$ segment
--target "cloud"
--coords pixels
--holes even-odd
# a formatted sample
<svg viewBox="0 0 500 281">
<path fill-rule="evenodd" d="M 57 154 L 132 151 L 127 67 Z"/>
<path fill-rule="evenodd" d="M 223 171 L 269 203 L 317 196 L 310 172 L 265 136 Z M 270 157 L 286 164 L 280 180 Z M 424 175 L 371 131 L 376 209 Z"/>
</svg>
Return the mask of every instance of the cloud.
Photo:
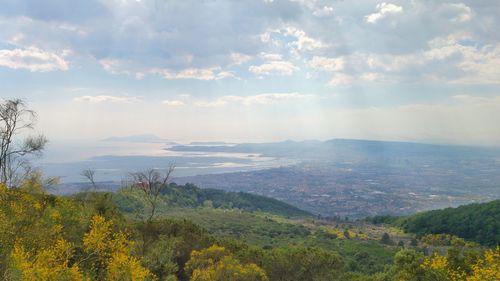
<svg viewBox="0 0 500 281">
<path fill-rule="evenodd" d="M 483 45 L 470 45 L 470 36 L 457 34 L 432 39 L 427 44 L 427 48 L 408 54 L 395 54 L 357 53 L 333 59 L 329 58 L 316 56 L 308 61 L 308 66 L 317 70 L 336 72 L 328 83 L 330 85 L 349 85 L 366 82 L 389 83 L 419 83 L 431 81 L 443 84 L 500 84 L 500 43 Z"/>
<path fill-rule="evenodd" d="M 322 8 L 318 9 L 316 9 L 313 13 L 314 16 L 319 17 L 325 17 L 330 15 L 333 14 L 334 8 L 330 6 L 323 6 Z"/>
<path fill-rule="evenodd" d="M 344 59 L 343 57 L 335 58 L 330 58 L 319 56 L 313 56 L 313 58 L 308 61 L 308 66 L 315 69 L 325 71 L 339 71 L 344 69 L 344 63 L 345 65 Z"/>
<path fill-rule="evenodd" d="M 440 9 L 440 12 L 452 22 L 462 23 L 464 22 L 468 22 L 472 19 L 473 15 L 473 12 L 471 8 L 466 5 L 462 3 L 447 3 L 443 5 L 442 9 Z"/>
<path fill-rule="evenodd" d="M 324 1 L 308 0 L 290 0 L 291 2 L 295 2 L 306 8 L 307 10 L 311 11 L 314 16 L 319 17 L 325 17 L 330 15 L 333 14 L 333 8 L 332 6 L 324 5 L 319 2 L 323 2 Z"/>
<path fill-rule="evenodd" d="M 265 93 L 254 95 L 249 96 L 245 96 L 227 95 L 212 101 L 198 101 L 193 105 L 200 107 L 217 107 L 224 106 L 230 103 L 238 103 L 246 106 L 255 105 L 269 105 L 287 101 L 305 99 L 314 97 L 314 95 L 310 95 L 293 92 L 288 93 Z"/>
<path fill-rule="evenodd" d="M 326 84 L 328 85 L 339 86 L 350 86 L 357 83 L 372 82 L 384 82 L 387 78 L 384 76 L 378 73 L 370 72 L 366 72 L 368 73 L 363 73 L 359 75 L 351 75 L 347 74 L 339 73 L 334 74 L 330 81 Z"/>
<path fill-rule="evenodd" d="M 64 60 L 63 56 L 48 52 L 33 47 L 25 49 L 16 49 L 10 50 L 6 49 L 0 50 L 0 66 L 2 66 L 14 69 L 26 69 L 32 72 L 45 72 L 57 70 L 62 70 L 64 71 L 69 69 L 68 63 Z"/>
<path fill-rule="evenodd" d="M 143 72 L 139 71 L 132 71 L 133 67 L 130 66 L 131 62 L 122 60 L 114 59 L 102 59 L 98 61 L 101 66 L 108 72 L 112 74 L 119 75 L 123 75 L 132 76 L 139 80 L 144 78 L 145 74 Z"/>
<path fill-rule="evenodd" d="M 296 38 L 296 41 L 292 44 L 300 51 L 312 51 L 318 49 L 327 47 L 326 46 L 326 44 L 325 44 L 319 40 L 308 36 L 304 30 L 299 29 L 292 26 L 288 26 L 285 30 L 285 35 L 290 35 Z"/>
<path fill-rule="evenodd" d="M 375 23 L 380 20 L 391 14 L 397 14 L 403 12 L 403 8 L 394 4 L 383 2 L 376 5 L 376 12 L 369 15 L 365 16 L 365 21 L 369 23 Z"/>
<path fill-rule="evenodd" d="M 269 62 L 259 65 L 253 65 L 249 67 L 249 71 L 255 74 L 260 75 L 291 75 L 296 71 L 298 70 L 298 66 L 297 68 L 293 63 L 286 61 L 269 61 Z"/>
<path fill-rule="evenodd" d="M 210 68 L 192 68 L 184 69 L 179 71 L 175 71 L 168 69 L 154 69 L 149 72 L 157 74 L 168 80 L 177 79 L 188 79 L 209 81 L 210 80 L 219 80 L 232 77 L 235 78 L 237 77 L 233 73 L 228 71 L 223 71 L 219 68 L 215 67 Z"/>
<path fill-rule="evenodd" d="M 162 104 L 173 107 L 177 107 L 185 105 L 185 103 L 183 101 L 179 100 L 165 100 L 161 102 Z"/>
<path fill-rule="evenodd" d="M 282 56 L 281 54 L 273 53 L 267 53 L 263 52 L 259 54 L 259 57 L 263 58 L 265 60 L 275 61 L 279 61 L 282 60 Z"/>
<path fill-rule="evenodd" d="M 312 95 L 308 95 L 295 92 L 289 93 L 266 93 L 250 96 L 234 96 L 230 99 L 240 102 L 245 105 L 251 105 L 258 104 L 267 105 L 274 104 L 280 102 L 294 100 L 304 99 L 313 97 Z"/>
<path fill-rule="evenodd" d="M 229 102 L 223 98 L 218 99 L 213 101 L 198 101 L 194 103 L 195 106 L 200 107 L 218 107 L 226 105 Z"/>
<path fill-rule="evenodd" d="M 159 75 L 167 80 L 182 79 L 205 80 L 203 81 L 218 80 L 232 77 L 233 78 L 237 78 L 234 72 L 223 70 L 219 67 L 199 68 L 188 68 L 180 70 L 176 70 L 161 68 L 151 68 L 153 69 L 142 68 L 135 63 L 130 61 L 115 59 L 102 59 L 98 61 L 104 69 L 111 74 L 132 76 L 139 80 L 145 77 L 146 74 L 152 74 Z M 245 59 L 241 55 L 238 59 Z"/>
<path fill-rule="evenodd" d="M 107 102 L 119 102 L 132 103 L 136 102 L 141 101 L 141 97 L 127 96 L 120 96 L 102 95 L 98 95 L 94 96 L 84 95 L 86 96 L 75 97 L 73 101 L 80 102 L 100 103 Z"/>
<path fill-rule="evenodd" d="M 251 56 L 240 53 L 231 53 L 230 56 L 232 61 L 232 65 L 239 65 L 244 63 L 250 60 L 251 60 L 252 57 Z"/>
</svg>

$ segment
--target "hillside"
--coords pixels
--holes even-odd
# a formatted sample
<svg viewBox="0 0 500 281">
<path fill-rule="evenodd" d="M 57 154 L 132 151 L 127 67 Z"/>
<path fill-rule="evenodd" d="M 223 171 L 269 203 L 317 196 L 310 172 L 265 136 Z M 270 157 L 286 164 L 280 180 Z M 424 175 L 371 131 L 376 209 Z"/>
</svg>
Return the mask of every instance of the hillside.
<svg viewBox="0 0 500 281">
<path fill-rule="evenodd" d="M 446 256 L 425 254 L 423 241 L 409 244 L 411 237 L 401 233 L 395 228 L 379 227 L 361 222 L 333 221 L 316 220 L 312 218 L 300 219 L 224 207 L 217 208 L 206 202 L 200 206 L 201 199 L 212 198 L 217 205 L 218 200 L 216 196 L 196 197 L 198 201 L 187 195 L 197 194 L 198 189 L 184 186 L 172 186 L 160 198 L 160 206 L 154 218 L 144 219 L 145 199 L 138 190 L 126 188 L 116 193 L 84 193 L 69 197 L 62 197 L 46 194 L 40 183 L 35 180 L 25 183 L 20 189 L 9 189 L 0 184 L 0 275 L 10 280 L 33 280 L 32 276 L 38 276 L 40 280 L 167 280 L 292 281 L 341 280 L 345 281 L 414 280 L 456 280 L 448 276 L 463 276 L 470 280 L 495 280 L 478 278 L 499 275 L 496 265 L 500 260 L 500 249 L 478 249 L 454 248 Z M 219 202 L 225 206 L 230 205 L 221 198 Z"/>
<path fill-rule="evenodd" d="M 410 216 L 397 218 L 398 217 L 376 217 L 369 220 L 376 223 L 388 223 L 400 227 L 406 231 L 421 236 L 428 234 L 450 234 L 488 246 L 500 245 L 500 199 L 486 203 L 464 205 L 456 208 L 449 208 L 424 212 Z"/>
<path fill-rule="evenodd" d="M 207 207 L 231 209 L 239 209 L 251 212 L 263 212 L 288 217 L 310 217 L 314 215 L 291 205 L 278 200 L 262 196 L 239 192 L 229 192 L 213 189 L 202 189 L 192 184 L 179 185 L 172 183 L 162 193 L 163 206 L 187 207 L 192 208 L 203 207 Z M 114 202 L 124 211 L 131 211 L 135 208 L 143 208 L 143 205 L 136 195 L 134 198 L 139 201 L 132 202 L 126 195 L 135 196 L 126 189 L 123 189 L 114 196 Z"/>
</svg>

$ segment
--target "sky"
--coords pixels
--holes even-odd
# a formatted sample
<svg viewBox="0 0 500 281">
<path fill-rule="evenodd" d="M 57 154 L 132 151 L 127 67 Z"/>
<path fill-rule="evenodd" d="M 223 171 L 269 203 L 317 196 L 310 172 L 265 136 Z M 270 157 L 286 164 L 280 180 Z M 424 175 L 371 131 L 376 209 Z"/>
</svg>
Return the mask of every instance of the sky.
<svg viewBox="0 0 500 281">
<path fill-rule="evenodd" d="M 169 1 L 165 0 L 45 0 L 0 0 L 0 98 L 24 98 L 38 113 L 38 129 L 52 140 L 94 140 L 114 136 L 153 134 L 172 140 L 195 141 L 263 142 L 267 141 L 344 138 L 370 139 L 499 146 L 500 139 L 500 6 L 497 0 L 451 1 L 407 1 L 245 0 L 238 1 L 210 0 Z"/>
</svg>

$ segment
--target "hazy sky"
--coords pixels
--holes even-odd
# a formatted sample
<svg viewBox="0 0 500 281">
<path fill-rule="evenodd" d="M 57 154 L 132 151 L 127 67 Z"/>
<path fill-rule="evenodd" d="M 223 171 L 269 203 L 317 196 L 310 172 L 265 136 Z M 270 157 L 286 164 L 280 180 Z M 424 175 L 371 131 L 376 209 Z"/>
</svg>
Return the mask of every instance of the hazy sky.
<svg viewBox="0 0 500 281">
<path fill-rule="evenodd" d="M 388 1 L 254 0 L 243 1 L 187 0 L 170 1 L 162 0 L 44 0 L 0 0 L 0 97 L 23 97 L 39 112 L 39 128 L 52 139 L 97 139 L 112 136 L 152 133 L 169 139 L 186 140 L 268 141 L 290 139 L 360 138 L 496 145 L 500 144 L 500 8 L 498 0 L 452 1 Z"/>
</svg>

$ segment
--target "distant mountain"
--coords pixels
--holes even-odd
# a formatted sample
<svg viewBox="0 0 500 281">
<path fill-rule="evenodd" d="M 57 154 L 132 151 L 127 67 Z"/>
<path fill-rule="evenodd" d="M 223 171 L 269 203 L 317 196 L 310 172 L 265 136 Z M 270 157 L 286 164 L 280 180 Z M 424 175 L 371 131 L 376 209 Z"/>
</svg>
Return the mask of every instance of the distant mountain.
<svg viewBox="0 0 500 281">
<path fill-rule="evenodd" d="M 176 143 L 169 140 L 164 139 L 152 134 L 143 134 L 141 135 L 122 136 L 120 137 L 110 137 L 102 140 L 102 141 L 115 142 L 131 142 L 150 143 L 161 143 L 176 144 Z"/>
<path fill-rule="evenodd" d="M 168 149 L 174 151 L 208 152 L 258 153 L 269 156 L 280 157 L 289 157 L 307 160 L 355 160 L 371 158 L 414 157 L 420 158 L 423 157 L 477 157 L 481 157 L 492 153 L 500 156 L 500 148 L 490 148 L 466 146 L 454 145 L 441 145 L 403 142 L 343 139 L 333 139 L 326 141 L 287 141 L 271 143 L 247 143 L 232 145 L 215 145 L 211 146 L 203 145 L 203 146 L 191 145 L 187 146 L 181 145 L 174 146 Z"/>
<path fill-rule="evenodd" d="M 370 218 L 369 221 L 376 223 L 388 223 L 402 228 L 407 232 L 414 233 L 420 236 L 427 234 L 449 234 L 461 237 L 468 240 L 474 241 L 487 246 L 493 246 L 500 245 L 500 199 L 486 203 L 465 205 L 455 208 L 449 208 L 424 212 L 405 217 L 391 217 L 387 216 Z"/>
<path fill-rule="evenodd" d="M 210 142 L 190 142 L 190 145 L 196 145 L 194 146 L 200 145 L 205 146 L 222 145 L 229 145 L 232 143 L 228 143 L 219 141 L 214 141 Z"/>
</svg>

